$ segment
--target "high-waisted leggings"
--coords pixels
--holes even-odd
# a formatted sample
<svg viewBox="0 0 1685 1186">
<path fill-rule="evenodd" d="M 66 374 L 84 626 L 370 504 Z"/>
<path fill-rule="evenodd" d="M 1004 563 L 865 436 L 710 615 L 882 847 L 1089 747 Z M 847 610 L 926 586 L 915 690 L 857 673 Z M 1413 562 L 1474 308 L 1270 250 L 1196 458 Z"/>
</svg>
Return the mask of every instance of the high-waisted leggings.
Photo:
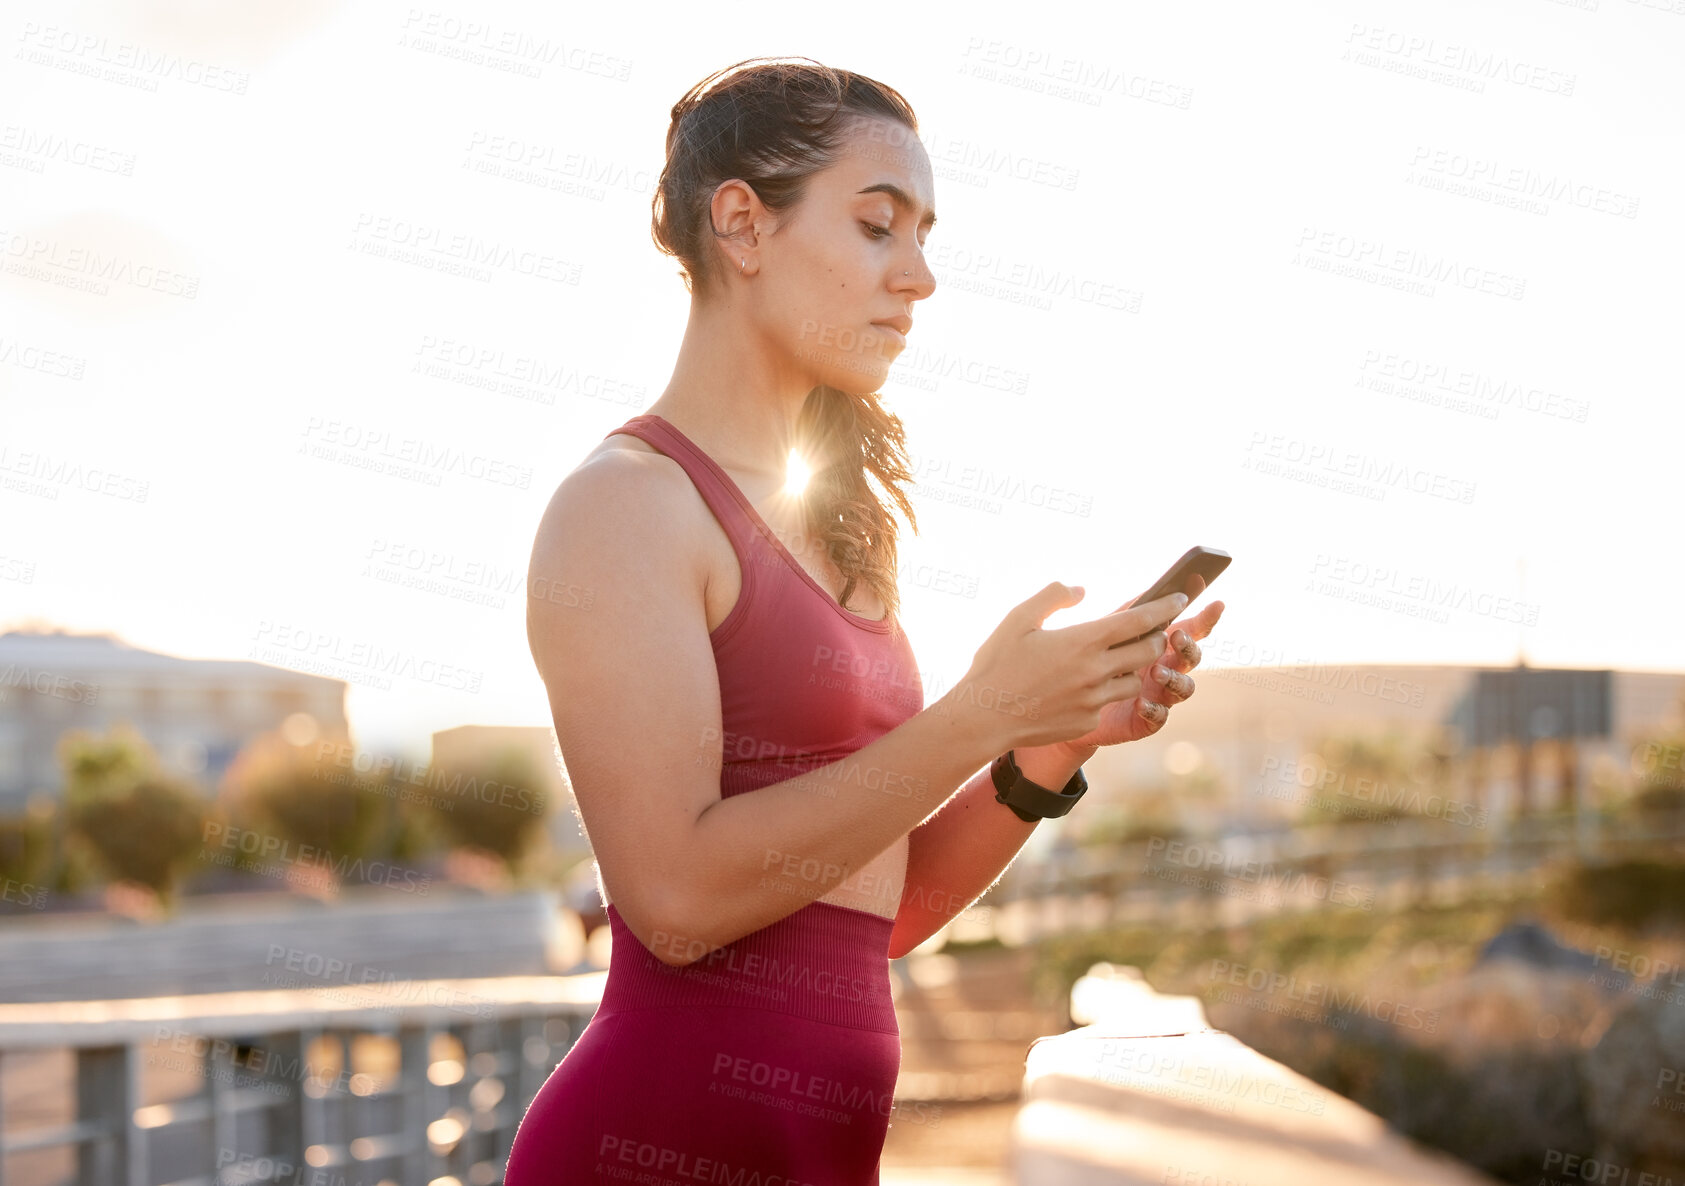
<svg viewBox="0 0 1685 1186">
<path fill-rule="evenodd" d="M 728 1182 L 739 1186 L 875 1186 L 902 1052 L 887 970 L 891 919 L 826 902 L 813 902 L 783 919 L 681 967 L 663 963 L 630 932 L 612 902 L 608 907 L 613 949 L 601 1004 L 581 1035 L 539 1090 L 519 1125 L 506 1168 L 505 1186 L 612 1183 L 678 1186 Z"/>
</svg>

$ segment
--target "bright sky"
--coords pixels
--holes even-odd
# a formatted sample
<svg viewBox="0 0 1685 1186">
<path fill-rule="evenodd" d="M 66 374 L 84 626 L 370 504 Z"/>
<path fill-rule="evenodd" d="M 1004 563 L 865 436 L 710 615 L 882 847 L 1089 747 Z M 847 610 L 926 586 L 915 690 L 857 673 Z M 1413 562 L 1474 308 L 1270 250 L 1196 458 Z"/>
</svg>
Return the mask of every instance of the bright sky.
<svg viewBox="0 0 1685 1186">
<path fill-rule="evenodd" d="M 688 306 L 675 266 L 648 239 L 649 197 L 672 104 L 706 73 L 750 55 L 798 52 L 887 81 L 910 99 L 935 166 L 939 224 L 925 246 L 939 282 L 884 393 L 905 421 L 919 471 L 920 535 L 905 533 L 904 616 L 927 686 L 951 684 L 1007 610 L 1053 579 L 1087 586 L 1088 599 L 1052 625 L 1113 610 L 1196 542 L 1236 557 L 1214 592 L 1228 605 L 1207 661 L 1511 663 L 1685 669 L 1685 632 L 1642 608 L 1685 580 L 1679 528 L 1685 168 L 1685 7 L 1675 0 L 1123 5 L 818 10 L 799 5 L 736 16 L 682 5 L 299 3 L 255 15 L 214 3 L 10 5 L 0 103 L 0 627 L 38 618 L 190 657 L 263 658 L 352 680 L 350 711 L 361 743 L 424 752 L 429 731 L 464 723 L 547 723 L 547 707 L 525 643 L 522 583 L 536 524 L 556 483 L 602 438 L 666 386 Z M 447 460 L 388 473 L 395 456 L 418 449 Z M 451 275 L 465 244 L 494 262 Z"/>
</svg>

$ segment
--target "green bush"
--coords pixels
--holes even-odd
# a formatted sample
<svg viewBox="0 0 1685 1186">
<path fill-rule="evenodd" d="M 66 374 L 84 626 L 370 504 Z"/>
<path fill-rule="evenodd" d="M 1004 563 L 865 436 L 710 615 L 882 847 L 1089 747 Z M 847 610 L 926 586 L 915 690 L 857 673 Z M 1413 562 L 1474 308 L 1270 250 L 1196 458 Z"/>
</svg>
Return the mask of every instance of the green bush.
<svg viewBox="0 0 1685 1186">
<path fill-rule="evenodd" d="M 0 913 L 39 907 L 44 902 L 51 876 L 54 852 L 54 810 L 50 805 L 44 810 L 30 810 L 18 815 L 0 818 Z"/>
<path fill-rule="evenodd" d="M 337 766 L 318 751 L 270 738 L 249 747 L 230 780 L 232 793 L 228 809 L 234 842 L 208 845 L 206 855 L 241 869 L 267 872 L 280 865 L 326 869 L 338 880 L 359 881 L 358 873 L 373 862 L 408 862 L 427 850 L 431 843 L 420 810 L 404 799 L 391 781 Z"/>
<path fill-rule="evenodd" d="M 85 848 L 107 877 L 144 884 L 166 901 L 174 895 L 177 880 L 198 850 L 208 805 L 193 787 L 162 774 L 150 746 L 134 730 L 121 727 L 102 737 L 81 729 L 68 732 L 60 742 L 60 754 L 65 776 L 65 816 L 71 843 Z"/>
<path fill-rule="evenodd" d="M 1654 923 L 1675 924 L 1685 923 L 1685 863 L 1644 860 L 1628 860 L 1604 865 L 1575 865 L 1555 877 L 1547 894 L 1547 902 L 1566 919 L 1597 925 L 1611 925 L 1638 931 Z"/>
<path fill-rule="evenodd" d="M 549 805 L 534 762 L 522 749 L 504 748 L 480 763 L 463 763 L 439 769 L 430 787 L 434 822 L 454 846 L 482 849 L 502 859 L 511 873 L 519 868 L 543 830 Z"/>
<path fill-rule="evenodd" d="M 275 772 L 249 789 L 241 801 L 241 817 L 246 825 L 291 843 L 294 855 L 306 847 L 331 860 L 371 856 L 386 812 L 380 799 L 355 776 L 339 780 L 323 777 L 309 765 L 304 764 Z"/>
</svg>

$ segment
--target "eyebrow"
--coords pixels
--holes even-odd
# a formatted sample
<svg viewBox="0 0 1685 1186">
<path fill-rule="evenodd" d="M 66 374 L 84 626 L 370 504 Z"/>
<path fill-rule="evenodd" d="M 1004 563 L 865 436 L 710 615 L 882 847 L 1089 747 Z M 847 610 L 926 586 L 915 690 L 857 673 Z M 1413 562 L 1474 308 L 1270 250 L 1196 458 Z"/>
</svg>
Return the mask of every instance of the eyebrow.
<svg viewBox="0 0 1685 1186">
<path fill-rule="evenodd" d="M 862 188 L 858 194 L 881 192 L 889 196 L 896 205 L 904 210 L 911 212 L 917 210 L 917 204 L 909 194 L 898 186 L 889 182 L 882 182 Z M 919 225 L 933 227 L 938 219 L 933 208 L 926 212 Z"/>
</svg>

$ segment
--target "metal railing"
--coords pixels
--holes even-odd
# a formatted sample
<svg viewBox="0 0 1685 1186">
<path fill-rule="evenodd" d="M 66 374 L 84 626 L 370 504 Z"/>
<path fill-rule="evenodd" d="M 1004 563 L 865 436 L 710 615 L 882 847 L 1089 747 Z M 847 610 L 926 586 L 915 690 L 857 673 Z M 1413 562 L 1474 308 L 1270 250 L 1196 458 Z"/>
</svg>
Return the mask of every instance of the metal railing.
<svg viewBox="0 0 1685 1186">
<path fill-rule="evenodd" d="M 1677 852 L 1685 842 L 1685 818 L 1629 819 L 1588 816 L 1580 818 L 1524 819 L 1478 828 L 1407 819 L 1391 824 L 1334 824 L 1207 837 L 1185 836 L 1150 838 L 1104 848 L 1080 849 L 1033 866 L 1015 866 L 975 909 L 960 917 L 955 937 L 974 939 L 994 935 L 1013 945 L 1074 930 L 1207 918 L 1233 924 L 1264 915 L 1323 909 L 1355 900 L 1395 908 L 1416 902 L 1449 905 L 1476 899 L 1504 899 L 1531 892 L 1552 863 L 1573 860 L 1610 861 Z M 1312 892 L 1336 883 L 1362 891 L 1341 896 Z"/>
<path fill-rule="evenodd" d="M 416 981 L 366 986 L 0 1006 L 0 1117 L 27 1074 L 23 1063 L 54 1050 L 70 1050 L 74 1067 L 56 1117 L 28 1129 L 0 1124 L 0 1186 L 251 1186 L 280 1183 L 355 1186 L 500 1183 L 516 1127 L 528 1104 L 596 1011 L 606 972 L 575 976 Z M 37 1156 L 30 1171 L 7 1171 L 19 1154 L 58 1152 L 56 1169 Z M 37 1078 L 27 1085 L 36 1112 L 50 1091 Z"/>
</svg>

